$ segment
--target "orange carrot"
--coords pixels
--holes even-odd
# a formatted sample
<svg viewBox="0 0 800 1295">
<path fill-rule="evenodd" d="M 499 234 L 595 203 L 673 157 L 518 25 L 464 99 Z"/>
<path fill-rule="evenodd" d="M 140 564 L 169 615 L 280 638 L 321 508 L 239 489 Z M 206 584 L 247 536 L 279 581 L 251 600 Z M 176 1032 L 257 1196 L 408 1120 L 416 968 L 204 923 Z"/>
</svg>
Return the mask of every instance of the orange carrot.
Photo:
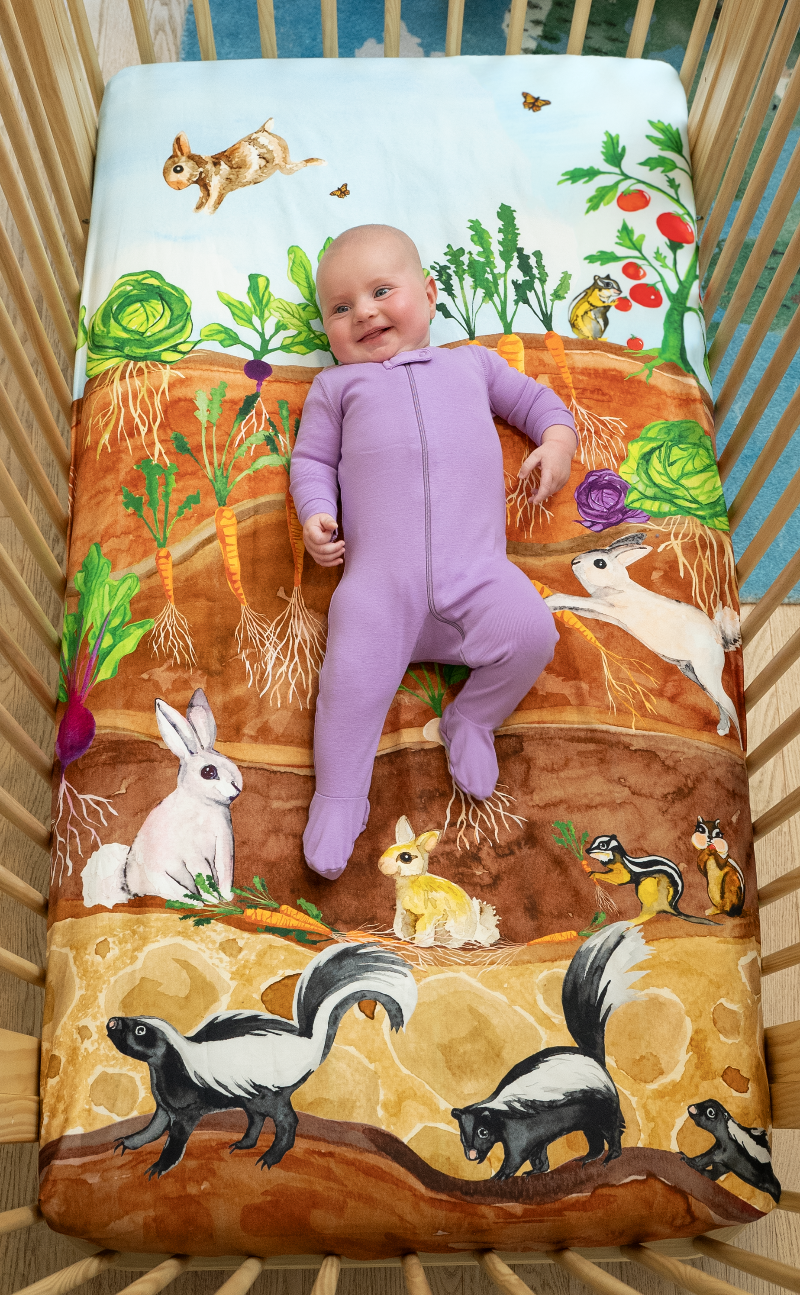
<svg viewBox="0 0 800 1295">
<path fill-rule="evenodd" d="M 303 540 L 303 528 L 298 516 L 290 491 L 287 489 L 285 498 L 288 529 L 294 564 L 294 588 L 300 588 L 303 570 L 303 562 L 305 551 Z"/>
<path fill-rule="evenodd" d="M 228 505 L 216 508 L 215 517 L 216 532 L 222 555 L 226 577 L 230 588 L 243 607 L 248 606 L 241 583 L 241 569 L 237 541 L 237 518 L 232 508 Z"/>
<path fill-rule="evenodd" d="M 546 331 L 545 336 L 545 343 L 555 363 L 561 377 L 567 387 L 570 397 L 574 401 L 576 395 L 566 358 L 566 353 L 563 341 L 560 335 L 552 331 Z"/>
<path fill-rule="evenodd" d="M 577 931 L 570 930 L 545 936 L 526 942 L 529 945 L 560 942 L 577 939 L 578 935 Z"/>
<path fill-rule="evenodd" d="M 582 634 L 592 645 L 603 651 L 602 645 L 573 612 L 567 609 L 555 611 L 553 615 Z M 543 598 L 551 595 L 553 591 L 536 579 L 532 579 L 532 583 Z"/>
<path fill-rule="evenodd" d="M 252 923 L 262 923 L 272 927 L 289 930 L 299 929 L 331 939 L 331 930 L 305 913 L 287 905 L 281 905 L 278 910 L 260 907 L 246 908 L 243 914 L 244 919 Z"/>
<path fill-rule="evenodd" d="M 171 553 L 168 548 L 157 548 L 155 564 L 161 580 L 167 602 L 174 606 L 173 562 Z"/>
<path fill-rule="evenodd" d="M 496 349 L 499 356 L 506 360 L 509 366 L 524 374 L 525 370 L 525 360 L 524 345 L 519 335 L 512 334 L 502 335 L 498 341 Z"/>
</svg>

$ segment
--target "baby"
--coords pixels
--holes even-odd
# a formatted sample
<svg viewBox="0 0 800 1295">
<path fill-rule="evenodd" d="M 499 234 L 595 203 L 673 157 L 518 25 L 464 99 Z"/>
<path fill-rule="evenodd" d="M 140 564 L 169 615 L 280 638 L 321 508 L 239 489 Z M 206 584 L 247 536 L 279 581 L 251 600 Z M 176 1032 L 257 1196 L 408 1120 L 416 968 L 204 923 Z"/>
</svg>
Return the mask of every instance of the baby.
<svg viewBox="0 0 800 1295">
<path fill-rule="evenodd" d="M 317 283 L 324 325 L 338 364 L 317 375 L 307 396 L 291 465 L 291 490 L 308 552 L 323 567 L 347 564 L 330 606 L 327 652 L 320 675 L 314 742 L 316 787 L 303 840 L 306 863 L 328 879 L 340 876 L 369 817 L 368 794 L 374 760 L 386 714 L 411 661 L 465 664 L 472 671 L 455 701 L 446 708 L 439 727 L 455 781 L 462 790 L 480 800 L 492 796 L 498 777 L 493 731 L 508 718 L 552 658 L 557 637 L 553 617 L 528 577 L 506 557 L 506 505 L 502 454 L 493 413 L 525 432 L 536 446 L 519 471 L 523 479 L 538 467 L 541 481 L 533 501 L 542 502 L 566 483 L 577 443 L 573 420 L 560 398 L 481 345 L 442 349 L 428 344 L 438 295 L 434 279 L 425 276 L 415 244 L 404 233 L 386 225 L 350 228 L 332 242 L 319 264 Z M 340 495 L 344 539 L 337 539 L 337 509 Z"/>
</svg>

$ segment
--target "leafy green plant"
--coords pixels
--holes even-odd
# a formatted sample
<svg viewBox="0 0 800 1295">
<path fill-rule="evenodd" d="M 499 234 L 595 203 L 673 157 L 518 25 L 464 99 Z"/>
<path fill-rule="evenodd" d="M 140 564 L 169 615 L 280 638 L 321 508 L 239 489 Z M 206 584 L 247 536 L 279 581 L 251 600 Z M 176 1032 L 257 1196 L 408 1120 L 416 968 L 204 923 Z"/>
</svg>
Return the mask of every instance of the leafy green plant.
<svg viewBox="0 0 800 1295">
<path fill-rule="evenodd" d="M 93 315 L 87 330 L 84 323 L 85 312 L 81 320 L 80 341 L 86 340 L 88 345 L 87 376 L 92 377 L 126 361 L 171 364 L 182 358 L 199 343 L 189 340 L 192 330 L 191 301 L 182 289 L 170 283 L 157 271 L 141 271 L 122 276 L 116 280 L 109 294 Z"/>
<path fill-rule="evenodd" d="M 555 821 L 552 826 L 558 831 L 552 835 L 556 844 L 574 854 L 576 858 L 582 861 L 585 843 L 588 838 L 588 831 L 583 831 L 578 839 L 573 820 L 567 821 Z"/>
<path fill-rule="evenodd" d="M 477 314 L 486 299 L 470 275 L 465 249 L 462 247 L 455 249 L 448 243 L 443 262 L 432 262 L 430 271 L 437 280 L 444 293 L 452 302 L 452 309 L 441 300 L 437 302 L 436 310 L 446 318 L 458 322 L 471 340 L 475 340 Z"/>
<path fill-rule="evenodd" d="M 267 275 L 254 273 L 249 275 L 245 301 L 220 291 L 216 295 L 228 310 L 235 325 L 256 335 L 255 345 L 228 325 L 213 323 L 203 326 L 200 335 L 202 340 L 216 342 L 225 348 L 242 347 L 257 361 L 272 353 L 310 354 L 316 351 L 330 352 L 330 344 L 326 334 L 314 325 L 322 320 L 311 263 L 305 252 L 294 244 L 288 250 L 288 276 L 299 290 L 303 301 L 295 303 L 273 295 Z M 331 242 L 330 238 L 325 241 L 318 257 L 318 261 Z"/>
<path fill-rule="evenodd" d="M 246 476 L 266 466 L 284 466 L 283 458 L 276 452 L 254 458 L 239 474 L 232 477 L 235 465 L 258 446 L 267 442 L 268 436 L 265 431 L 257 431 L 246 437 L 232 449 L 234 437 L 245 420 L 252 413 L 260 397 L 260 392 L 251 393 L 243 400 L 220 453 L 217 442 L 217 426 L 221 415 L 227 384 L 223 381 L 209 393 L 199 390 L 195 393 L 195 415 L 201 427 L 201 447 L 202 461 L 197 457 L 183 433 L 173 432 L 171 439 L 177 453 L 191 457 L 206 475 L 213 489 L 218 507 L 224 507 L 236 484 Z"/>
<path fill-rule="evenodd" d="M 729 520 L 711 439 L 695 420 L 661 421 L 650 423 L 628 447 L 628 453 L 619 470 L 620 476 L 629 483 L 625 504 L 645 510 L 653 519 L 677 516 L 692 517 L 704 525 L 725 532 L 729 531 Z"/>
<path fill-rule="evenodd" d="M 435 663 L 431 673 L 424 664 L 418 668 L 422 677 L 410 668 L 407 673 L 419 687 L 421 694 L 401 683 L 399 691 L 404 691 L 431 707 L 437 717 L 442 718 L 444 703 L 444 698 L 448 690 L 457 683 L 466 679 L 470 673 L 469 667 L 462 665 L 444 665 Z"/>
<path fill-rule="evenodd" d="M 549 277 L 545 268 L 541 252 L 536 250 L 532 253 L 533 265 L 527 254 L 520 249 L 517 254 L 519 268 L 526 275 L 523 280 L 514 284 L 516 294 L 523 303 L 528 306 L 547 331 L 553 331 L 553 310 L 556 303 L 565 300 L 568 294 L 571 282 L 571 273 L 563 271 L 557 284 L 548 297 L 546 286 Z"/>
<path fill-rule="evenodd" d="M 314 946 L 342 933 L 325 922 L 321 911 L 309 901 L 298 897 L 296 909 L 278 903 L 272 896 L 265 880 L 259 876 L 254 876 L 251 887 L 233 888 L 233 893 L 238 899 L 226 899 L 212 875 L 196 874 L 194 879 L 198 894 L 185 892 L 184 900 L 165 900 L 166 909 L 181 911 L 180 921 L 191 920 L 193 927 L 203 927 L 218 919 L 234 917 L 255 924 L 258 932 L 276 935 Z M 279 924 L 271 925 L 267 913 L 275 913 L 274 922 Z"/>
<path fill-rule="evenodd" d="M 133 513 L 142 520 L 159 548 L 166 548 L 169 536 L 176 522 L 200 504 L 201 496 L 199 490 L 186 496 L 177 508 L 173 520 L 169 520 L 170 504 L 178 471 L 178 464 L 168 463 L 165 468 L 150 459 L 145 459 L 134 466 L 144 475 L 146 495 L 140 497 L 122 485 L 123 504 L 126 510 Z M 145 508 L 152 514 L 152 525 L 145 515 Z"/>
</svg>

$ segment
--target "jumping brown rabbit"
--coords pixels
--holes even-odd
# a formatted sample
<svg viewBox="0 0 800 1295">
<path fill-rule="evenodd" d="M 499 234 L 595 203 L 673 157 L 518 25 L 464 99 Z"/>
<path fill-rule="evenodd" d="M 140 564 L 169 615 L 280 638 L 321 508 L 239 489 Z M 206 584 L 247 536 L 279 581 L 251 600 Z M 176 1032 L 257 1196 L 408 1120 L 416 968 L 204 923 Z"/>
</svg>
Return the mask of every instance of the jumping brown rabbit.
<svg viewBox="0 0 800 1295">
<path fill-rule="evenodd" d="M 291 161 L 286 140 L 270 131 L 274 118 L 269 118 L 260 129 L 244 137 L 222 152 L 209 156 L 192 153 L 186 134 L 182 132 L 175 137 L 172 154 L 164 165 L 163 174 L 168 186 L 180 191 L 196 183 L 200 189 L 200 197 L 194 210 L 215 213 L 228 193 L 237 189 L 262 182 L 278 171 L 285 175 L 290 175 L 307 166 L 327 164 L 321 158 L 308 158 L 299 162 Z"/>
</svg>

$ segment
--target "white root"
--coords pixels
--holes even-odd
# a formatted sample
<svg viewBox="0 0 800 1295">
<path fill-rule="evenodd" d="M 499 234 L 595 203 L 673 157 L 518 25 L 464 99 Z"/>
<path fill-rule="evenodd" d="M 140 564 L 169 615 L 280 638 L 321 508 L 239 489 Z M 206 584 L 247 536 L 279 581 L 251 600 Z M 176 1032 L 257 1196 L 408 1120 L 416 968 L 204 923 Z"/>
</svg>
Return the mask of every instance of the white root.
<svg viewBox="0 0 800 1295">
<path fill-rule="evenodd" d="M 153 655 L 157 658 L 164 657 L 172 660 L 175 665 L 190 668 L 196 664 L 196 656 L 188 622 L 172 603 L 167 602 L 155 621 L 149 636 L 149 641 Z"/>
<path fill-rule="evenodd" d="M 118 443 L 124 436 L 129 452 L 133 454 L 131 438 L 139 440 L 145 452 L 156 462 L 161 455 L 166 465 L 168 456 L 160 440 L 159 433 L 164 423 L 165 405 L 169 397 L 169 382 L 172 374 L 181 379 L 184 375 L 166 365 L 158 363 L 129 361 L 109 371 L 110 376 L 94 390 L 98 393 L 106 388 L 110 394 L 110 406 L 99 415 L 97 422 L 99 433 L 97 453 L 106 448 L 116 425 Z M 92 419 L 87 425 L 86 445 L 91 442 Z"/>
<path fill-rule="evenodd" d="M 320 669 L 324 660 L 327 628 L 324 620 L 308 608 L 299 587 L 294 587 L 286 609 L 271 626 L 275 646 L 273 654 L 261 680 L 260 695 L 269 694 L 269 704 L 279 707 L 283 699 L 289 705 L 295 699 L 302 710 L 304 705 L 310 707 Z M 287 597 L 281 588 L 279 596 Z"/>
<path fill-rule="evenodd" d="M 512 823 L 520 826 L 528 820 L 512 812 L 510 806 L 516 802 L 514 797 L 499 784 L 491 797 L 485 800 L 478 800 L 468 793 L 463 792 L 455 782 L 451 772 L 452 792 L 447 807 L 442 836 L 446 833 L 451 820 L 451 810 L 456 832 L 456 846 L 459 852 L 473 848 L 469 838 L 471 832 L 476 847 L 480 845 L 481 837 L 499 842 L 501 826 L 510 834 L 513 830 Z M 458 814 L 456 818 L 454 806 L 458 806 Z"/>
<path fill-rule="evenodd" d="M 107 826 L 106 814 L 118 815 L 108 798 L 79 792 L 62 775 L 58 792 L 58 807 L 52 830 L 53 836 L 52 880 L 59 884 L 72 873 L 74 849 L 82 859 L 81 831 L 88 832 L 91 849 L 97 849 L 102 844 L 97 828 Z"/>
<path fill-rule="evenodd" d="M 278 657 L 278 646 L 272 624 L 267 617 L 255 611 L 248 605 L 243 605 L 235 636 L 237 648 L 237 654 L 245 666 L 248 687 L 254 687 L 260 691 L 265 680 L 270 678 Z"/>
</svg>

